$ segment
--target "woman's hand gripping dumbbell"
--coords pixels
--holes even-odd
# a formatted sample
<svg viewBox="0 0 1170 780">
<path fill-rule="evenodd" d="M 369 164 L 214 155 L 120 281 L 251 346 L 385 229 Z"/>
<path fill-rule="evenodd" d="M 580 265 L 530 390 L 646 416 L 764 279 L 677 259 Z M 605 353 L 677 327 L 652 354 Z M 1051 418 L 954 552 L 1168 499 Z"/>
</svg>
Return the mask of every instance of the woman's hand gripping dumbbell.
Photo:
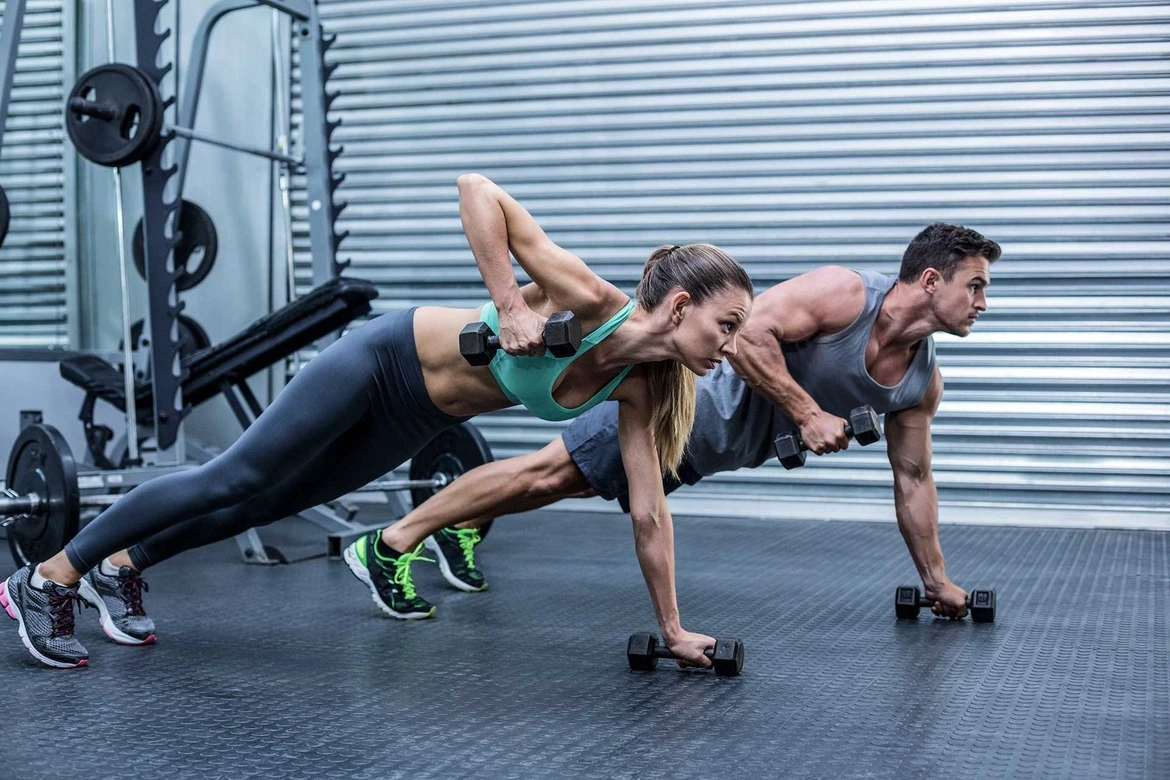
<svg viewBox="0 0 1170 780">
<path fill-rule="evenodd" d="M 545 322 L 543 333 L 543 341 L 546 348 L 553 355 L 559 357 L 568 357 L 575 354 L 580 345 L 582 337 L 580 324 L 571 311 L 553 313 Z M 499 338 L 484 321 L 468 323 L 459 334 L 460 354 L 472 365 L 480 366 L 489 364 L 500 347 Z"/>
</svg>

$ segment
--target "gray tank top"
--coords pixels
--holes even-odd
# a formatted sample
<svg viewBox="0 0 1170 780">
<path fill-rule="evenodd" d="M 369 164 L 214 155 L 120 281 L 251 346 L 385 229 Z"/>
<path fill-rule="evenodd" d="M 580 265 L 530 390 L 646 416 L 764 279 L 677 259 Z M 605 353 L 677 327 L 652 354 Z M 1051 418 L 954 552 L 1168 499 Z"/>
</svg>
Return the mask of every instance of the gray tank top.
<svg viewBox="0 0 1170 780">
<path fill-rule="evenodd" d="M 796 344 L 783 345 L 788 371 L 824 411 L 845 418 L 854 407 L 867 403 L 880 414 L 916 406 L 922 400 L 936 367 L 934 340 L 928 336 L 919 346 L 903 379 L 892 387 L 883 386 L 871 377 L 865 366 L 865 354 L 871 330 L 884 299 L 897 280 L 896 276 L 867 271 L 856 271 L 864 282 L 866 297 L 863 310 L 851 324 L 839 332 Z M 726 361 L 698 382 L 695 426 L 687 448 L 687 460 L 697 473 L 706 476 L 743 467 L 755 467 L 774 456 L 773 441 L 781 433 L 799 429 L 792 421 L 746 385 Z"/>
</svg>

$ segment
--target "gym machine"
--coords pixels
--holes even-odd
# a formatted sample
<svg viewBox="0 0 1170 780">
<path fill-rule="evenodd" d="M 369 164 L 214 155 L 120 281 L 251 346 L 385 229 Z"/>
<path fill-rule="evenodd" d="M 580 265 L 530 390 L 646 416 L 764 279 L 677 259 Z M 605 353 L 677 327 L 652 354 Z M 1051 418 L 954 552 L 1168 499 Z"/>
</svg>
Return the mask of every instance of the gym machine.
<svg viewBox="0 0 1170 780">
<path fill-rule="evenodd" d="M 341 120 L 329 121 L 326 114 L 338 94 L 324 88 L 334 68 L 323 60 L 335 37 L 323 35 L 314 0 L 221 0 L 207 11 L 195 34 L 176 124 L 165 121 L 176 100 L 163 97 L 162 81 L 174 68 L 161 54 L 170 32 L 159 18 L 169 0 L 134 0 L 137 65 L 113 62 L 113 4 L 107 0 L 108 62 L 83 73 L 65 102 L 65 126 L 81 156 L 114 169 L 123 300 L 123 366 L 121 370 L 90 354 L 61 362 L 62 377 L 87 391 L 81 414 L 91 459 L 104 470 L 80 472 L 62 437 L 49 425 L 28 426 L 18 438 L 9 460 L 5 493 L 0 498 L 0 523 L 8 527 L 9 544 L 18 563 L 57 551 L 79 530 L 83 510 L 109 505 L 121 490 L 210 459 L 217 453 L 182 436 L 181 422 L 197 404 L 222 394 L 244 429 L 263 411 L 245 380 L 319 340 L 329 339 L 353 319 L 368 314 L 376 290 L 369 282 L 340 276 L 348 263 L 338 262 L 335 254 L 346 234 L 335 231 L 335 219 L 346 206 L 334 197 L 345 176 L 332 171 L 341 149 L 330 142 Z M 205 279 L 215 261 L 217 237 L 209 216 L 197 204 L 181 199 L 191 141 L 206 142 L 280 162 L 282 199 L 288 225 L 287 173 L 291 167 L 303 171 L 309 208 L 309 234 L 315 290 L 264 317 L 223 344 L 211 346 L 196 323 L 183 315 L 180 294 Z M 288 16 L 299 54 L 302 91 L 302 151 L 294 157 L 281 140 L 277 150 L 260 149 L 195 131 L 194 126 L 212 30 L 228 13 L 268 5 L 277 14 Z M 413 459 L 408 480 L 379 480 L 363 489 L 384 492 L 391 509 L 400 516 L 410 508 L 397 494 L 408 490 L 415 506 L 466 470 L 492 459 L 486 443 L 473 426 L 464 423 L 439 435 Z M 124 239 L 120 168 L 139 162 L 143 193 L 143 216 L 134 233 L 133 261 L 148 285 L 148 319 L 131 327 L 128 319 L 126 243 Z M 369 528 L 354 521 L 356 511 L 341 502 L 314 508 L 300 515 L 327 532 L 327 555 L 339 556 L 344 542 Z M 25 1 L 8 2 L 0 37 L 6 57 L 0 59 L 0 118 L 4 113 Z M 93 422 L 94 403 L 101 398 L 126 413 L 125 453 L 106 454 L 113 432 Z M 279 563 L 288 559 L 251 530 L 236 539 L 246 563 Z M 157 447 L 157 460 L 144 466 L 137 447 L 143 434 Z M 277 97 L 283 107 L 291 102 L 283 91 Z M 145 356 L 132 360 L 135 345 Z"/>
</svg>

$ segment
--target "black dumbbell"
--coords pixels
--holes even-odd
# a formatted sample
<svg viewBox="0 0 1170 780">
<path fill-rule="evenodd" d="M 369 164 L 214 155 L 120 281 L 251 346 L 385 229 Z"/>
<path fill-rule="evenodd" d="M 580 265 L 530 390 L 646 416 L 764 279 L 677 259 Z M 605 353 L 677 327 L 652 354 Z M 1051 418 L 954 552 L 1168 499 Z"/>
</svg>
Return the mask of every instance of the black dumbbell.
<svg viewBox="0 0 1170 780">
<path fill-rule="evenodd" d="M 678 659 L 668 648 L 660 645 L 658 637 L 650 633 L 635 633 L 630 636 L 627 646 L 627 657 L 631 670 L 650 671 L 655 669 L 659 658 Z M 704 655 L 710 659 L 716 674 L 722 676 L 738 676 L 743 667 L 744 649 L 742 640 L 735 638 L 717 638 L 715 647 L 704 650 Z"/>
<path fill-rule="evenodd" d="M 896 588 L 895 603 L 895 611 L 898 619 L 912 619 L 917 618 L 920 608 L 931 608 L 935 601 L 924 599 L 918 586 L 900 586 Z M 994 622 L 996 613 L 996 591 L 988 589 L 976 589 L 968 593 L 967 604 L 973 622 L 989 623 Z"/>
<path fill-rule="evenodd" d="M 580 324 L 572 312 L 565 311 L 552 314 L 546 321 L 543 332 L 543 341 L 547 350 L 556 357 L 568 357 L 574 355 L 580 346 L 582 337 Z M 498 337 L 484 321 L 468 323 L 459 334 L 459 346 L 461 355 L 472 365 L 480 366 L 489 364 L 500 346 Z"/>
<path fill-rule="evenodd" d="M 863 446 L 880 441 L 883 436 L 878 416 L 871 406 L 864 405 L 854 408 L 850 413 L 850 421 L 846 424 L 845 431 L 846 436 L 855 440 Z M 775 451 L 782 465 L 789 470 L 805 466 L 808 449 L 801 439 L 798 432 L 790 432 L 778 436 L 774 442 Z"/>
</svg>

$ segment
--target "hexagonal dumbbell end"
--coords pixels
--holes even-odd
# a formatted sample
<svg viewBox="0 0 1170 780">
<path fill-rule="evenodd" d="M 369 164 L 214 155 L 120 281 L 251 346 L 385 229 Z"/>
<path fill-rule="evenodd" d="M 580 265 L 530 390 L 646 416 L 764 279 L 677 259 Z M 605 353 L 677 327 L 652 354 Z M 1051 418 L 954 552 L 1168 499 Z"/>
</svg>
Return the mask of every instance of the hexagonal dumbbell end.
<svg viewBox="0 0 1170 780">
<path fill-rule="evenodd" d="M 710 655 L 714 669 L 717 675 L 724 676 L 738 676 L 743 668 L 744 652 L 743 642 L 736 638 L 718 638 L 713 651 Z"/>
<path fill-rule="evenodd" d="M 459 334 L 459 345 L 460 353 L 470 365 L 480 366 L 489 364 L 499 347 L 498 338 L 485 322 L 480 321 L 466 324 Z"/>
<path fill-rule="evenodd" d="M 543 340 L 548 351 L 556 357 L 567 357 L 575 355 L 582 341 L 581 325 L 572 312 L 565 311 L 552 314 L 546 321 L 543 333 Z"/>
<path fill-rule="evenodd" d="M 655 651 L 658 645 L 658 639 L 656 635 L 648 633 L 635 633 L 630 636 L 627 646 L 627 656 L 630 669 L 641 671 L 651 671 L 656 668 L 658 659 Z"/>
<path fill-rule="evenodd" d="M 799 437 L 794 431 L 777 437 L 774 442 L 774 446 L 777 456 L 784 468 L 789 470 L 801 467 L 805 465 L 808 451 L 803 447 Z"/>
<path fill-rule="evenodd" d="M 968 603 L 972 620 L 976 622 L 985 623 L 994 622 L 996 614 L 996 594 L 994 590 L 984 589 L 976 589 L 969 592 Z"/>
<path fill-rule="evenodd" d="M 920 610 L 921 593 L 917 586 L 900 586 L 896 588 L 895 607 L 896 617 L 900 619 L 912 619 L 917 618 Z"/>
<path fill-rule="evenodd" d="M 850 414 L 850 430 L 846 434 L 851 436 L 862 446 L 868 445 L 881 440 L 882 432 L 878 416 L 872 407 L 865 405 L 853 409 Z"/>
</svg>

